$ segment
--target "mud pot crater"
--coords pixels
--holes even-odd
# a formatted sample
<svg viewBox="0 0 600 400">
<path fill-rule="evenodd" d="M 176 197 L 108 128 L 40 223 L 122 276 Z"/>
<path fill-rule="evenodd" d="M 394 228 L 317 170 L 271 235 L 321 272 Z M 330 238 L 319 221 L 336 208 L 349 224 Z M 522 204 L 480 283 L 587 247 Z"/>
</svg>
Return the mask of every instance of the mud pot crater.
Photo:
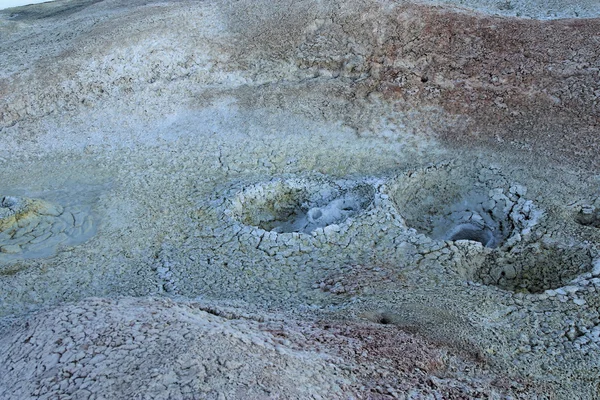
<svg viewBox="0 0 600 400">
<path fill-rule="evenodd" d="M 466 279 L 516 292 L 539 293 L 566 285 L 575 278 L 591 270 L 593 258 L 589 246 L 564 238 L 560 240 L 551 240 L 543 236 L 544 226 L 548 223 L 544 210 L 527 198 L 527 188 L 512 182 L 499 171 L 489 167 L 480 168 L 458 167 L 449 162 L 421 169 L 409 171 L 398 176 L 389 186 L 390 198 L 408 227 L 432 239 L 455 242 L 453 247 L 459 260 L 453 268 Z"/>
<path fill-rule="evenodd" d="M 309 234 L 320 228 L 347 223 L 349 219 L 358 216 L 372 205 L 375 197 L 376 188 L 370 183 L 346 180 L 334 181 L 319 176 L 319 178 L 299 178 L 277 179 L 244 188 L 233 197 L 229 213 L 234 219 L 245 225 L 280 234 L 293 233 L 300 233 Z"/>
<path fill-rule="evenodd" d="M 532 201 L 525 198 L 527 191 L 525 187 L 518 185 L 502 185 L 503 179 L 492 175 L 488 179 L 454 167 L 450 164 L 442 164 L 417 170 L 409 171 L 398 176 L 389 186 L 390 197 L 398 212 L 404 219 L 408 227 L 435 240 L 457 241 L 462 240 L 477 242 L 488 248 L 496 248 L 510 246 L 521 241 L 523 237 L 531 232 L 531 228 L 537 224 L 543 213 Z"/>
</svg>

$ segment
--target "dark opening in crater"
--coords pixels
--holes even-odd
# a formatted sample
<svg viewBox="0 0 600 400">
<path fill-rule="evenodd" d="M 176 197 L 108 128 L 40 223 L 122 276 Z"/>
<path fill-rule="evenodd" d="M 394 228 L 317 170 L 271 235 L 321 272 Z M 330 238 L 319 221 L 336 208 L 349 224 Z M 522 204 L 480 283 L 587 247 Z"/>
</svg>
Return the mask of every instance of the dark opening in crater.
<svg viewBox="0 0 600 400">
<path fill-rule="evenodd" d="M 17 206 L 19 202 L 19 200 L 17 198 L 9 196 L 4 196 L 6 197 L 3 197 L 1 202 L 0 203 L 0 207 L 5 208 L 13 208 Z"/>
<path fill-rule="evenodd" d="M 478 242 L 487 247 L 494 247 L 495 242 L 495 238 L 493 232 L 486 227 L 482 227 L 470 224 L 460 224 L 450 231 L 448 238 L 450 241 L 466 240 Z"/>
</svg>

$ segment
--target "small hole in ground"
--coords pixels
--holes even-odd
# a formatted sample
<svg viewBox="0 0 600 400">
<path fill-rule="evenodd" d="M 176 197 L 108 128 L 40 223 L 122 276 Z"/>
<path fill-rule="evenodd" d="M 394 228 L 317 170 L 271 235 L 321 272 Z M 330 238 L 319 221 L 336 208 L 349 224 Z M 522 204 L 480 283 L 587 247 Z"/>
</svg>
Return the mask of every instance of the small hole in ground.
<svg viewBox="0 0 600 400">
<path fill-rule="evenodd" d="M 421 78 L 421 82 L 423 83 L 427 83 L 429 79 L 427 78 L 429 77 L 424 76 L 422 77 Z"/>
<path fill-rule="evenodd" d="M 308 215 L 309 218 L 313 220 L 317 220 L 322 217 L 322 211 L 319 209 L 316 208 L 314 209 L 309 210 Z"/>
<path fill-rule="evenodd" d="M 391 324 L 392 322 L 390 318 L 386 316 L 380 316 L 377 322 L 384 325 Z"/>
<path fill-rule="evenodd" d="M 596 228 L 600 228 L 600 210 L 598 210 L 593 206 L 584 206 L 577 214 L 575 217 L 575 221 L 581 225 L 588 226 Z"/>
<path fill-rule="evenodd" d="M 494 234 L 490 230 L 486 228 L 482 228 L 471 224 L 461 224 L 452 230 L 449 235 L 449 240 L 454 241 L 462 240 L 466 240 L 478 242 L 487 247 L 493 247 L 495 243 Z"/>
</svg>

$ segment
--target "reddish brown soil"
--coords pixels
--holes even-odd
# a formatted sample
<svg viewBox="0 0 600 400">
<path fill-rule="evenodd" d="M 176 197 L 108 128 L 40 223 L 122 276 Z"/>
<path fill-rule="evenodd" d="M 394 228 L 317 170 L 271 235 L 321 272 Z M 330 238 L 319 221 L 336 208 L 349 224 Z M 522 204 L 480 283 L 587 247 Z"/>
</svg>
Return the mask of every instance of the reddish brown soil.
<svg viewBox="0 0 600 400">
<path fill-rule="evenodd" d="M 440 137 L 446 142 L 454 144 L 501 145 L 516 149 L 539 150 L 554 159 L 572 161 L 591 167 L 600 167 L 600 161 L 596 156 L 600 147 L 600 19 L 540 21 L 467 14 L 443 9 L 419 6 L 407 6 L 396 15 L 396 32 L 371 61 L 372 66 L 382 71 L 371 83 L 390 100 L 400 100 L 399 107 L 406 108 L 437 105 L 461 119 L 460 127 L 440 132 Z"/>
</svg>

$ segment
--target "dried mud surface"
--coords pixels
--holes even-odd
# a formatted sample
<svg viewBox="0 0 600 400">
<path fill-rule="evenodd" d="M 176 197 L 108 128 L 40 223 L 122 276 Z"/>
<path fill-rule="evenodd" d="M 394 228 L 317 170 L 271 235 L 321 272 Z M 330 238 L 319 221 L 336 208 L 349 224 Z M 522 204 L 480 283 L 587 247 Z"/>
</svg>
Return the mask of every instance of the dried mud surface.
<svg viewBox="0 0 600 400">
<path fill-rule="evenodd" d="M 347 399 L 494 398 L 553 399 L 600 398 L 600 179 L 597 153 L 600 145 L 600 12 L 594 2 L 493 2 L 299 1 L 129 1 L 64 1 L 0 11 L 0 266 L 0 397 L 8 399 L 197 398 L 334 398 Z"/>
</svg>

